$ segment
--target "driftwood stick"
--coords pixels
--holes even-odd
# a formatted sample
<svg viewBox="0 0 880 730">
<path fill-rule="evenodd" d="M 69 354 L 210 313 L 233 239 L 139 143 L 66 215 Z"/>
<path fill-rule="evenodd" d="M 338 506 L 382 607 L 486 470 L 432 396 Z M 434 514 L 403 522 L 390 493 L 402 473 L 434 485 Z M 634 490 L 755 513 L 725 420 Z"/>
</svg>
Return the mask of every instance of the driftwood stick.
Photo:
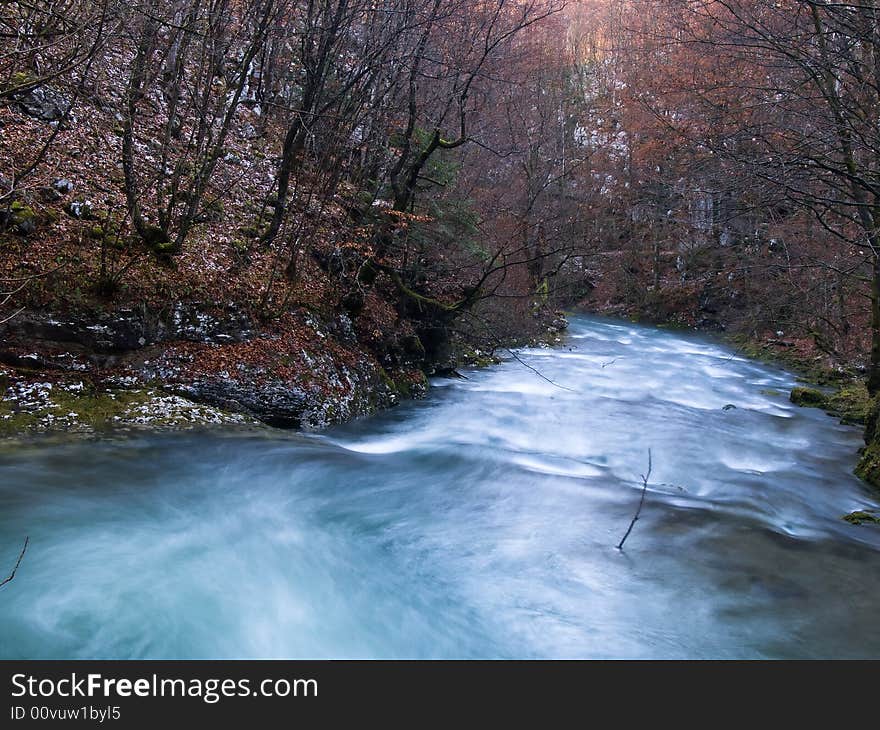
<svg viewBox="0 0 880 730">
<path fill-rule="evenodd" d="M 643 486 L 640 499 L 638 506 L 629 526 L 619 544 L 616 546 L 618 550 L 623 550 L 624 543 L 630 534 L 635 524 L 639 519 L 640 515 L 645 499 L 647 489 L 652 470 L 652 456 L 650 448 L 648 451 L 648 469 L 646 474 L 642 475 Z"/>
<path fill-rule="evenodd" d="M 13 580 L 20 565 L 28 546 L 29 542 L 29 537 L 25 537 L 24 544 L 13 569 L 10 575 L 1 582 L 0 583 L 0 588 Z"/>
</svg>

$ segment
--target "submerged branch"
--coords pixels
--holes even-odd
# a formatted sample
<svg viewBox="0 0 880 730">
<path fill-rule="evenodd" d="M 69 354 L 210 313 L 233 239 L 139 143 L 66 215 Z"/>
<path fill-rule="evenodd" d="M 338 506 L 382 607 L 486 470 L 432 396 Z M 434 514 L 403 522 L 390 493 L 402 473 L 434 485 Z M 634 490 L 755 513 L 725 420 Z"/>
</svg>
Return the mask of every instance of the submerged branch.
<svg viewBox="0 0 880 730">
<path fill-rule="evenodd" d="M 642 475 L 643 486 L 639 503 L 637 509 L 625 534 L 617 546 L 617 550 L 623 550 L 624 543 L 630 534 L 635 524 L 639 519 L 644 502 L 649 480 L 652 470 L 652 454 L 650 448 L 648 451 L 648 469 L 646 474 Z"/>
<path fill-rule="evenodd" d="M 24 544 L 13 569 L 10 575 L 0 583 L 0 588 L 13 580 L 20 565 L 28 546 L 29 542 L 29 537 L 27 536 L 25 537 Z"/>
<path fill-rule="evenodd" d="M 504 349 L 520 364 L 550 384 L 560 389 L 572 392 L 577 392 L 576 390 L 567 386 L 557 383 L 542 373 L 536 368 L 523 361 L 516 352 L 509 348 L 505 347 Z"/>
</svg>

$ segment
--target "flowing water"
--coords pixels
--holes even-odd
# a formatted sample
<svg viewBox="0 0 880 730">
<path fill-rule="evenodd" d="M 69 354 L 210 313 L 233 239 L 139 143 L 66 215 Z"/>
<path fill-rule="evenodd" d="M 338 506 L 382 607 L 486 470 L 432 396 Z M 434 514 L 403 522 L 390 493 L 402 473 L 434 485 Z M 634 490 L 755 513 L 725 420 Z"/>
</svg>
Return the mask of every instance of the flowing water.
<svg viewBox="0 0 880 730">
<path fill-rule="evenodd" d="M 166 658 L 261 657 L 880 657 L 880 526 L 852 526 L 839 518 L 852 510 L 877 507 L 877 498 L 851 474 L 861 434 L 816 410 L 796 408 L 786 400 L 793 376 L 743 358 L 708 339 L 605 320 L 575 317 L 565 347 L 521 351 L 517 361 L 436 383 L 427 399 L 323 433 L 194 433 L 36 446 L 0 456 L 0 571 L 7 574 L 27 533 L 31 542 L 16 579 L 0 589 L 0 657 Z M 650 448 L 653 462 L 644 508 L 622 552 L 615 549 L 637 506 Z"/>
</svg>

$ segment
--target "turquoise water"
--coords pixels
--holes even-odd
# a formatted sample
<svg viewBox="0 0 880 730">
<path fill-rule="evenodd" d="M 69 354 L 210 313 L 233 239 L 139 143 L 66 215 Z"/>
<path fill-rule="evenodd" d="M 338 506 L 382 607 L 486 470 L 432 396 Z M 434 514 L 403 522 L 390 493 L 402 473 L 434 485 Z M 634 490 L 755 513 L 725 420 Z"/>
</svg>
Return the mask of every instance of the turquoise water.
<svg viewBox="0 0 880 730">
<path fill-rule="evenodd" d="M 0 569 L 12 568 L 26 533 L 31 542 L 15 581 L 0 589 L 0 657 L 114 658 L 313 657 L 880 657 L 877 611 L 880 604 L 880 528 L 848 525 L 839 516 L 856 509 L 877 507 L 877 498 L 851 474 L 861 434 L 816 410 L 795 408 L 786 400 L 793 376 L 745 359 L 705 338 L 577 316 L 565 347 L 519 352 L 544 378 L 512 360 L 492 369 L 466 372 L 467 380 L 438 380 L 427 399 L 316 435 L 271 431 L 158 435 L 39 446 L 0 455 Z M 638 503 L 649 448 L 654 462 L 644 509 L 622 553 L 615 549 Z"/>
</svg>

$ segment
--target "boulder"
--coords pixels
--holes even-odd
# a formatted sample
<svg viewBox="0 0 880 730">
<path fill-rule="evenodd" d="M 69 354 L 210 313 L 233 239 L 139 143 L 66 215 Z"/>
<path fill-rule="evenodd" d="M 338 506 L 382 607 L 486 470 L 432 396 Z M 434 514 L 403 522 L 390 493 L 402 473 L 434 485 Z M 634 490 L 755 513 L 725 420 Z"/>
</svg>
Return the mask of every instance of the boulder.
<svg viewBox="0 0 880 730">
<path fill-rule="evenodd" d="M 19 200 L 15 200 L 6 210 L 0 209 L 0 224 L 7 229 L 23 236 L 28 236 L 35 232 L 37 220 L 35 211 L 32 207 Z"/>
<path fill-rule="evenodd" d="M 85 220 L 96 220 L 97 216 L 95 215 L 93 203 L 89 200 L 85 199 L 79 199 L 70 202 L 64 207 L 65 211 L 73 218 Z"/>
<path fill-rule="evenodd" d="M 17 99 L 19 106 L 25 114 L 46 122 L 59 121 L 69 113 L 72 104 L 70 100 L 60 92 L 45 86 L 41 86 L 19 95 Z"/>
<path fill-rule="evenodd" d="M 796 387 L 792 389 L 790 396 L 790 401 L 796 405 L 806 407 L 815 407 L 822 408 L 826 406 L 827 402 L 827 395 L 818 390 L 804 387 Z"/>
<path fill-rule="evenodd" d="M 59 178 L 52 183 L 52 188 L 62 195 L 70 194 L 74 188 L 74 184 L 70 180 L 63 178 Z"/>
</svg>

